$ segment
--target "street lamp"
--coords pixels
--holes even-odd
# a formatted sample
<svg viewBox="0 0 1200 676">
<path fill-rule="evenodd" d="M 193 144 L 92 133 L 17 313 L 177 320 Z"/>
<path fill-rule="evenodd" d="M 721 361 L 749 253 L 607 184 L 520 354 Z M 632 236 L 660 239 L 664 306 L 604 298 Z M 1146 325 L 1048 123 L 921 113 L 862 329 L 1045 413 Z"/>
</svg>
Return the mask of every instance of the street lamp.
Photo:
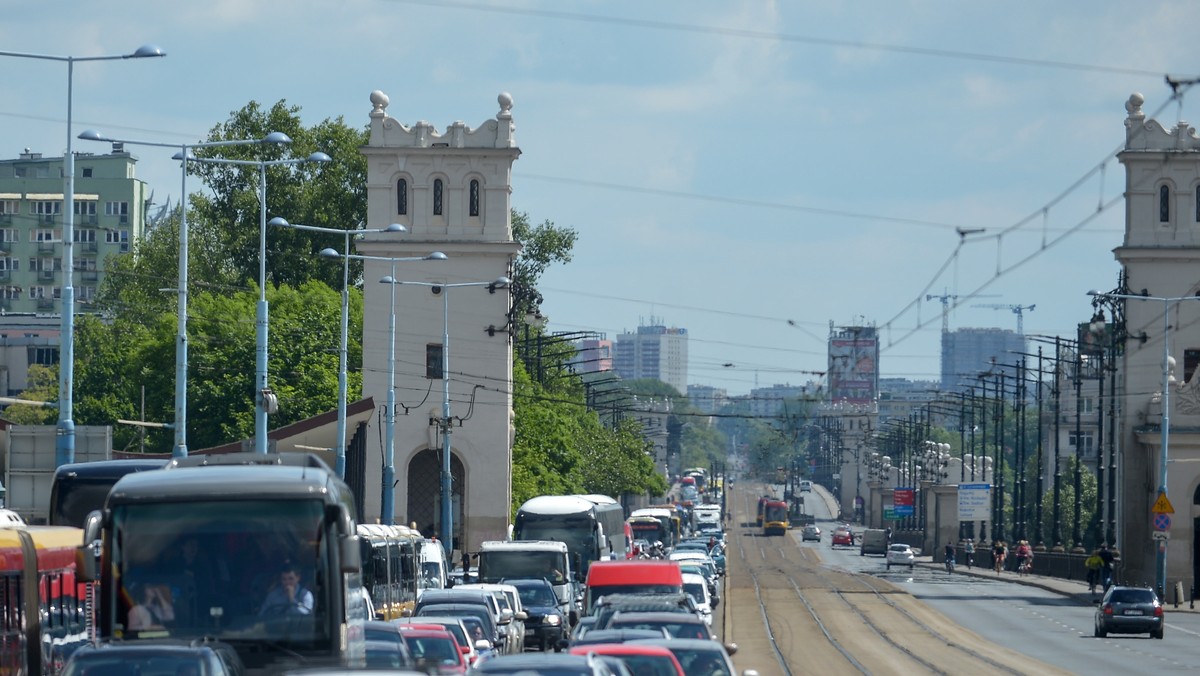
<svg viewBox="0 0 1200 676">
<path fill-rule="evenodd" d="M 243 166 L 258 166 L 259 172 L 260 228 L 259 237 L 259 284 L 260 294 L 256 309 L 256 336 L 255 415 L 255 452 L 261 454 L 268 453 L 268 413 L 274 413 L 277 407 L 277 399 L 268 387 L 268 348 L 269 310 L 266 294 L 266 259 L 267 203 L 267 168 L 273 166 L 297 165 L 307 162 L 323 163 L 331 161 L 330 155 L 317 151 L 304 158 L 269 160 L 244 160 L 217 158 L 188 158 L 195 162 L 213 164 Z"/>
<path fill-rule="evenodd" d="M 1113 298 L 1129 300 L 1150 300 L 1162 302 L 1164 315 L 1163 352 L 1161 408 L 1161 429 L 1159 481 L 1158 493 L 1166 501 L 1168 494 L 1169 425 L 1170 417 L 1169 395 L 1171 378 L 1171 360 L 1169 348 L 1170 309 L 1173 304 L 1189 300 L 1200 300 L 1200 296 L 1162 297 L 1151 296 L 1147 293 L 1140 295 L 1116 293 L 1107 293 L 1091 290 L 1087 294 L 1097 298 Z M 1161 540 L 1156 549 L 1156 586 L 1160 599 L 1164 596 L 1166 584 L 1166 554 L 1167 540 Z"/>
<path fill-rule="evenodd" d="M 435 294 L 440 293 L 443 298 L 442 378 L 443 384 L 443 398 L 441 426 L 443 447 L 442 468 L 440 492 L 441 498 L 441 537 L 448 559 L 453 552 L 451 455 L 452 451 L 450 438 L 452 425 L 449 389 L 450 376 L 449 367 L 449 332 L 448 328 L 449 314 L 449 289 L 467 287 L 487 287 L 490 294 L 499 289 L 509 288 L 512 280 L 503 276 L 489 282 L 472 282 L 450 283 L 420 282 L 403 281 L 395 279 L 394 274 L 384 278 L 380 281 L 389 285 L 393 292 L 396 285 L 430 286 Z"/>
<path fill-rule="evenodd" d="M 181 161 L 181 186 L 179 242 L 178 282 L 175 401 L 175 443 L 172 453 L 173 458 L 187 457 L 186 425 L 187 393 L 187 362 L 188 358 L 187 339 L 188 263 L 187 193 L 187 164 L 193 149 L 253 145 L 276 145 L 290 143 L 291 139 L 283 132 L 272 132 L 260 139 L 227 140 L 181 144 L 110 138 L 96 130 L 86 130 L 79 135 L 79 139 L 106 142 L 180 149 L 172 158 Z"/>
<path fill-rule="evenodd" d="M 337 425 L 336 464 L 335 469 L 339 478 L 345 478 L 345 456 L 347 388 L 348 316 L 349 294 L 349 258 L 343 258 L 343 287 L 341 297 L 341 324 L 339 364 L 338 417 Z M 344 251 L 349 252 L 351 237 L 364 233 L 396 233 L 408 231 L 406 227 L 400 224 L 394 223 L 382 228 L 340 229 L 289 223 L 285 218 L 275 217 L 269 221 L 267 225 L 313 232 L 345 235 Z"/>
<path fill-rule="evenodd" d="M 388 384 L 386 398 L 386 430 L 384 468 L 381 485 L 381 522 L 386 525 L 394 525 L 394 500 L 393 487 L 395 470 L 394 463 L 395 389 L 395 299 L 393 286 L 390 300 L 388 350 Z M 390 262 L 393 277 L 396 263 L 429 260 L 443 261 L 449 259 L 444 253 L 435 251 L 424 256 L 404 257 L 388 257 L 340 253 L 331 248 L 321 249 L 318 255 L 324 258 L 336 258 L 360 260 L 373 260 Z M 348 274 L 344 265 L 344 274 Z"/>
<path fill-rule="evenodd" d="M 7 51 L 0 51 L 0 56 L 67 62 L 68 67 L 67 86 L 67 143 L 64 158 L 64 203 L 62 272 L 60 358 L 58 417 L 56 439 L 56 467 L 74 462 L 75 434 L 73 415 L 74 319 L 73 259 L 74 193 L 74 159 L 72 147 L 74 135 L 72 130 L 73 110 L 73 70 L 76 62 L 162 57 L 167 54 L 155 45 L 143 45 L 130 54 L 83 57 L 49 55 Z"/>
</svg>

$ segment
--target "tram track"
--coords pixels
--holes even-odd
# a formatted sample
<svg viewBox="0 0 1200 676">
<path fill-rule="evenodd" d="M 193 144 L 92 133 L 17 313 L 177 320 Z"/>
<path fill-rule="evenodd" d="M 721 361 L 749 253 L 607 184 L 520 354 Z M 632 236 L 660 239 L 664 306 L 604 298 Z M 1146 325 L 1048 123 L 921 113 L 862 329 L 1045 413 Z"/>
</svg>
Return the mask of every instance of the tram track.
<svg viewBox="0 0 1200 676">
<path fill-rule="evenodd" d="M 726 556 L 733 564 L 727 598 L 733 599 L 740 588 L 741 611 L 731 614 L 730 632 L 739 634 L 740 650 L 753 649 L 759 663 L 752 666 L 762 674 L 892 674 L 928 673 L 937 674 L 982 673 L 1033 674 L 1056 670 L 1014 654 L 951 622 L 891 583 L 864 574 L 828 567 L 822 562 L 820 548 L 801 546 L 794 531 L 782 537 L 763 536 L 753 521 L 758 496 L 765 488 L 761 485 L 740 485 L 734 500 L 729 501 L 734 508 L 730 548 L 736 548 L 736 556 Z M 757 629 L 748 626 L 751 621 L 758 623 Z M 766 664 L 769 655 L 775 664 Z"/>
</svg>

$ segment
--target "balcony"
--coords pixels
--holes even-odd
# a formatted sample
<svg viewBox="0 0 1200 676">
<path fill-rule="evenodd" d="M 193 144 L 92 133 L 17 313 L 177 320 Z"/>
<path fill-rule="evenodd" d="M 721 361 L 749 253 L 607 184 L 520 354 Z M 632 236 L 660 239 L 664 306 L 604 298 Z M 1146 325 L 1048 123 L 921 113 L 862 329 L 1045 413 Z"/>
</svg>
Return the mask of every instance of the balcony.
<svg viewBox="0 0 1200 676">
<path fill-rule="evenodd" d="M 7 253 L 12 252 L 13 243 L 9 241 L 0 241 L 0 252 Z"/>
<path fill-rule="evenodd" d="M 58 221 L 58 216 L 55 214 L 40 214 L 38 220 L 39 223 L 47 225 L 55 225 Z"/>
<path fill-rule="evenodd" d="M 82 281 L 87 282 L 97 282 L 99 279 L 99 272 L 95 270 L 85 270 L 80 272 L 80 276 Z"/>
<path fill-rule="evenodd" d="M 57 253 L 57 242 L 50 242 L 42 241 L 37 243 L 37 250 L 39 255 L 53 255 Z"/>
<path fill-rule="evenodd" d="M 6 213 L 2 213 L 0 216 L 0 224 L 7 225 L 11 225 L 13 221 L 12 214 Z"/>
<path fill-rule="evenodd" d="M 36 301 L 37 309 L 42 310 L 53 309 L 55 300 L 52 298 L 37 298 Z"/>
<path fill-rule="evenodd" d="M 94 241 L 85 241 L 83 242 L 79 242 L 78 244 L 82 253 L 89 254 L 94 254 L 98 252 L 98 243 Z"/>
<path fill-rule="evenodd" d="M 38 271 L 38 279 L 42 281 L 52 281 L 55 279 L 55 275 L 56 271 L 52 269 L 46 269 Z"/>
</svg>

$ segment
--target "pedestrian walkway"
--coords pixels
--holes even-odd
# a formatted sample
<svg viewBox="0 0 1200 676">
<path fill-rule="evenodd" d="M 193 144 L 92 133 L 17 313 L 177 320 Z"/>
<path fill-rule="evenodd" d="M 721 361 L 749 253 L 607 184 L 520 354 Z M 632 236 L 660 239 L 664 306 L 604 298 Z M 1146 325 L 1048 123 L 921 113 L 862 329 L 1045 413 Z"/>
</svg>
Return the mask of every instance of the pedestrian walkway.
<svg viewBox="0 0 1200 676">
<path fill-rule="evenodd" d="M 1098 602 L 1102 594 L 1099 586 L 1094 594 L 1089 592 L 1087 583 L 1083 581 L 1031 574 L 1020 575 L 1013 571 L 1005 571 L 998 574 L 991 569 L 977 566 L 970 568 L 960 565 L 955 567 L 955 576 L 959 574 L 982 578 L 993 578 L 1038 588 L 1078 601 L 1081 605 L 1088 605 Z M 1181 604 L 1176 608 L 1171 602 L 1163 605 L 1166 612 L 1185 612 L 1200 613 L 1200 609 L 1193 608 L 1190 604 Z M 934 563 L 931 556 L 918 556 L 917 564 L 926 567 L 943 569 L 943 563 Z"/>
</svg>

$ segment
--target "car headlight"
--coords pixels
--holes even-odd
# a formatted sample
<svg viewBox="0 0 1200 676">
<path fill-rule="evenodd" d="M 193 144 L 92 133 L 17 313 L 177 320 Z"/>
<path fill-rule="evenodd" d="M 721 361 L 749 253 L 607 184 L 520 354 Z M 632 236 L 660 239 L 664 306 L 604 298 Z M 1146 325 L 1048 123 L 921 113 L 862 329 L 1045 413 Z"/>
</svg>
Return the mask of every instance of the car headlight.
<svg viewBox="0 0 1200 676">
<path fill-rule="evenodd" d="M 562 620 L 561 616 L 554 614 L 546 615 L 544 619 L 545 624 L 553 626 L 557 626 L 561 624 Z"/>
</svg>

